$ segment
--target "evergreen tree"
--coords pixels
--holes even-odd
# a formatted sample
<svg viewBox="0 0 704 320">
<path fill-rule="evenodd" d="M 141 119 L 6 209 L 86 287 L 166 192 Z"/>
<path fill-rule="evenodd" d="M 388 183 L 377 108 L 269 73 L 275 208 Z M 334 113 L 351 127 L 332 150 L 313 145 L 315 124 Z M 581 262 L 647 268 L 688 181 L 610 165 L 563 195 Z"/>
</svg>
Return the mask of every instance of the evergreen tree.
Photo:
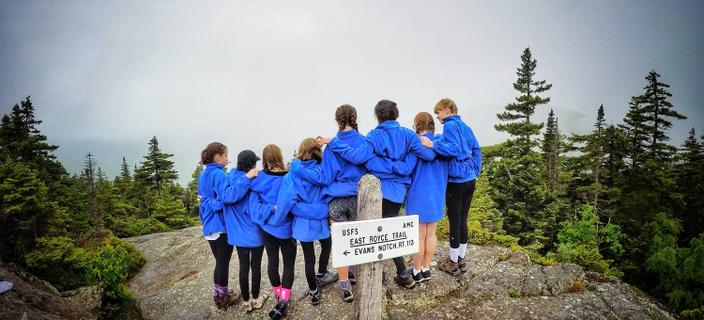
<svg viewBox="0 0 704 320">
<path fill-rule="evenodd" d="M 164 184 L 172 184 L 178 177 L 178 176 L 174 168 L 174 163 L 170 159 L 173 155 L 161 151 L 156 137 L 154 136 L 149 142 L 148 154 L 144 158 L 139 168 L 135 170 L 134 179 L 145 186 L 147 188 L 153 191 L 158 195 L 161 191 Z"/>
<path fill-rule="evenodd" d="M 551 109 L 548 117 L 546 129 L 543 138 L 542 150 L 543 154 L 543 159 L 546 169 L 546 177 L 548 189 L 549 192 L 555 192 L 558 183 L 559 173 L 559 165 L 558 161 L 561 150 L 561 142 L 558 124 L 558 120 L 555 116 L 553 110 Z"/>
<path fill-rule="evenodd" d="M 644 161 L 645 151 L 648 140 L 648 129 L 646 126 L 646 118 L 644 104 L 642 96 L 633 96 L 629 103 L 629 109 L 623 121 L 625 123 L 618 126 L 625 131 L 627 142 L 627 155 L 631 162 L 631 166 L 636 168 L 642 166 Z"/>
<path fill-rule="evenodd" d="M 666 130 L 670 129 L 672 125 L 669 119 L 686 119 L 686 116 L 682 115 L 674 110 L 674 105 L 667 99 L 673 95 L 668 90 L 670 86 L 667 84 L 659 81 L 660 74 L 652 70 L 646 75 L 647 85 L 643 88 L 645 92 L 642 96 L 644 104 L 643 108 L 650 141 L 648 149 L 651 154 L 650 157 L 657 160 L 669 160 L 674 153 L 676 149 L 672 146 L 666 143 L 669 139 Z"/>
<path fill-rule="evenodd" d="M 682 204 L 674 214 L 682 223 L 683 229 L 679 239 L 680 245 L 686 245 L 695 237 L 700 233 L 704 224 L 704 200 L 701 194 L 704 189 L 704 173 L 701 168 L 704 168 L 704 148 L 697 138 L 694 127 L 689 132 L 689 133 L 677 156 L 677 164 L 676 168 L 677 178 L 677 190 L 682 198 Z"/>
<path fill-rule="evenodd" d="M 84 166 L 82 178 L 83 178 L 86 188 L 86 192 L 87 196 L 86 200 L 88 209 L 92 218 L 92 224 L 100 234 L 103 227 L 103 220 L 99 209 L 98 198 L 98 185 L 103 178 L 100 177 L 102 173 L 94 156 L 89 152 L 84 158 Z"/>
<path fill-rule="evenodd" d="M 196 168 L 192 174 L 192 180 L 188 183 L 187 188 L 184 195 L 184 204 L 186 208 L 186 212 L 190 215 L 195 216 L 199 216 L 199 204 L 197 199 L 198 195 L 197 192 L 197 188 L 198 178 L 204 167 L 201 165 L 197 165 Z"/>
</svg>

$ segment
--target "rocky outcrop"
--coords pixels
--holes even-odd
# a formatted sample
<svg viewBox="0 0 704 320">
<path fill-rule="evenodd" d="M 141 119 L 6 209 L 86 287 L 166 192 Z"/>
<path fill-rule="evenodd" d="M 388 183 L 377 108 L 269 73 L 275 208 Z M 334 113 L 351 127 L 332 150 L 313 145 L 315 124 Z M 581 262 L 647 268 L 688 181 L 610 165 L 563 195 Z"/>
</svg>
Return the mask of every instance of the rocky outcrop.
<svg viewBox="0 0 704 320">
<path fill-rule="evenodd" d="M 0 319 L 10 319 L 17 320 L 26 317 L 26 319 L 45 319 L 49 320 L 60 319 L 97 319 L 102 293 L 98 287 L 86 287 L 68 292 L 60 293 L 48 283 L 26 272 L 13 264 L 0 265 L 0 280 L 9 281 L 14 284 L 10 291 L 0 294 Z"/>
<path fill-rule="evenodd" d="M 636 289 L 618 280 L 585 271 L 575 264 L 560 264 L 546 267 L 533 264 L 524 252 L 512 252 L 506 248 L 469 246 L 467 258 L 470 271 L 458 277 L 453 277 L 432 267 L 433 279 L 419 285 L 412 291 L 393 285 L 393 265 L 389 260 L 385 265 L 384 289 L 385 316 L 389 319 L 472 319 L 674 319 L 663 307 Z M 273 299 L 269 299 L 262 310 L 247 313 L 237 305 L 224 313 L 213 306 L 210 291 L 214 261 L 207 244 L 196 227 L 168 233 L 156 234 L 126 239 L 137 246 L 147 260 L 143 269 L 128 282 L 128 287 L 132 292 L 145 319 L 263 319 L 274 304 Z M 307 297 L 307 286 L 304 276 L 302 255 L 299 249 L 296 265 L 296 277 L 293 290 L 293 302 L 288 319 L 355 319 L 356 303 L 343 303 L 334 284 L 324 288 L 321 305 L 312 306 Z M 238 288 L 238 262 L 235 254 L 230 265 L 230 287 Z M 266 274 L 266 256 L 263 260 L 262 292 L 270 294 L 271 290 Z M 435 261 L 447 253 L 447 247 L 440 246 Z"/>
</svg>

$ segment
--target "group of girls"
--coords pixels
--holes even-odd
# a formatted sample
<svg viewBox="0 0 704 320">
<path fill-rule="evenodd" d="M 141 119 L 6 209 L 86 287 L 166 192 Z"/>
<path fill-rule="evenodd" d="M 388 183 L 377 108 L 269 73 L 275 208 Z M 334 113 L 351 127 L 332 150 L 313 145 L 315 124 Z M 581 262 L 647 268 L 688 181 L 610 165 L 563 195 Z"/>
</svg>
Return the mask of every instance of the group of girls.
<svg viewBox="0 0 704 320">
<path fill-rule="evenodd" d="M 403 127 L 396 121 L 399 113 L 395 102 L 381 99 L 374 110 L 379 125 L 365 137 L 357 131 L 357 111 L 350 105 L 339 106 L 334 115 L 340 131 L 334 137 L 305 138 L 299 145 L 297 156 L 287 171 L 280 148 L 275 145 L 267 145 L 262 152 L 262 159 L 249 149 L 238 153 L 236 170 L 227 173 L 224 168 L 228 161 L 228 149 L 220 143 L 211 143 L 202 151 L 201 160 L 205 168 L 199 177 L 198 192 L 201 200 L 200 213 L 204 236 L 208 241 L 216 261 L 214 273 L 213 298 L 217 308 L 226 309 L 242 297 L 245 310 L 260 309 L 268 296 L 260 291 L 262 251 L 267 250 L 268 266 L 267 272 L 277 303 L 268 315 L 273 319 L 282 319 L 288 306 L 293 282 L 297 243 L 301 244 L 311 304 L 320 304 L 321 287 L 337 281 L 342 300 L 353 302 L 354 273 L 352 267 L 340 267 L 335 274 L 327 270 L 331 249 L 330 224 L 357 220 L 357 185 L 362 176 L 368 172 L 381 180 L 382 218 L 397 217 L 405 200 L 405 215 L 419 215 L 420 249 L 413 257 L 413 266 L 407 269 L 401 256 L 393 259 L 396 269 L 395 283 L 411 289 L 419 282 L 430 280 L 430 262 L 436 248 L 436 224 L 442 217 L 446 205 L 450 231 L 450 255 L 438 262 L 438 268 L 453 275 L 466 271 L 465 257 L 468 239 L 467 217 L 475 186 L 475 180 L 481 168 L 481 150 L 473 133 L 457 114 L 457 105 L 451 99 L 442 99 L 435 105 L 434 114 L 444 126 L 443 135 L 435 135 L 435 123 L 430 113 L 422 112 L 415 116 L 412 130 Z M 228 267 L 234 245 L 238 253 L 240 294 L 228 289 Z M 316 273 L 314 244 L 317 240 L 321 248 Z M 283 274 L 279 273 L 279 255 L 282 259 Z M 262 173 L 255 166 L 260 159 L 262 163 Z M 251 270 L 251 288 L 248 279 Z"/>
</svg>

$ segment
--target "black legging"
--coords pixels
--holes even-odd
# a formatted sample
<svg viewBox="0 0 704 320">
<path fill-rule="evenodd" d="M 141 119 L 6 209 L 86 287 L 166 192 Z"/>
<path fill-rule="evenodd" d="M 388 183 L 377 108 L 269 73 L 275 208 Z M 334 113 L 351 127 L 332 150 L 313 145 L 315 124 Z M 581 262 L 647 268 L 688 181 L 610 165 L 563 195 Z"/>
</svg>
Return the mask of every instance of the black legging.
<svg viewBox="0 0 704 320">
<path fill-rule="evenodd" d="M 446 196 L 447 214 L 449 222 L 450 240 L 450 248 L 459 248 L 460 244 L 466 244 L 468 241 L 468 233 L 467 220 L 472 200 L 476 185 L 476 179 L 462 183 L 448 183 L 447 186 Z"/>
<path fill-rule="evenodd" d="M 239 261 L 239 282 L 242 296 L 245 301 L 248 301 L 250 297 L 249 290 L 249 280 L 248 282 L 250 267 L 252 272 L 252 281 L 251 294 L 252 298 L 256 299 L 259 298 L 261 278 L 261 264 L 264 246 L 251 248 L 245 247 L 236 247 Z"/>
<path fill-rule="evenodd" d="M 287 289 L 291 289 L 294 281 L 294 271 L 297 247 L 295 239 L 279 239 L 265 232 L 264 231 L 265 244 L 268 260 L 268 266 L 267 271 L 272 287 L 281 286 Z M 281 277 L 279 273 L 279 253 L 280 251 L 283 257 L 283 276 Z"/>
<path fill-rule="evenodd" d="M 401 205 L 402 204 L 398 203 L 392 202 L 386 199 L 383 199 L 382 204 L 382 218 L 397 217 L 400 211 Z M 397 257 L 392 259 L 396 267 L 396 271 L 399 275 L 405 271 L 405 265 L 403 257 Z"/>
<path fill-rule="evenodd" d="M 309 242 L 305 242 L 301 241 L 300 243 L 303 251 L 305 266 L 305 274 L 310 290 L 314 290 L 318 287 L 317 284 L 315 272 L 315 262 L 316 260 L 313 241 Z M 331 237 L 319 240 L 321 245 L 321 249 L 318 273 L 322 274 L 327 272 L 327 267 L 331 252 Z"/>
<path fill-rule="evenodd" d="M 215 284 L 226 287 L 228 286 L 229 268 L 229 264 L 234 246 L 228 244 L 227 239 L 227 234 L 223 233 L 215 240 L 208 240 L 212 252 L 216 260 L 216 264 L 213 275 L 213 280 Z"/>
</svg>

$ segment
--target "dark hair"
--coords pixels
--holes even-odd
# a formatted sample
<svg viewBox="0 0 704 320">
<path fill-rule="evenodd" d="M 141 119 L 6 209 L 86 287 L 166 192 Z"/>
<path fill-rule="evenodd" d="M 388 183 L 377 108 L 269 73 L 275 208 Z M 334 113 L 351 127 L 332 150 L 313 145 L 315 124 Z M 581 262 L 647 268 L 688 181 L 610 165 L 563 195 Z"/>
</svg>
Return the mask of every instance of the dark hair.
<svg viewBox="0 0 704 320">
<path fill-rule="evenodd" d="M 419 112 L 414 119 L 414 129 L 418 134 L 424 131 L 428 131 L 434 134 L 435 132 L 435 125 L 434 120 L 431 114 L 427 112 Z"/>
<path fill-rule="evenodd" d="M 338 107 L 335 114 L 335 118 L 338 124 L 339 129 L 342 130 L 348 125 L 354 129 L 358 131 L 358 126 L 356 121 L 357 119 L 357 113 L 355 108 L 347 104 L 345 104 L 339 107 Z"/>
<path fill-rule="evenodd" d="M 217 142 L 213 142 L 208 144 L 205 149 L 201 153 L 201 165 L 209 164 L 213 162 L 215 156 L 218 155 L 224 154 L 227 152 L 227 148 L 224 144 Z"/>
<path fill-rule="evenodd" d="M 388 100 L 382 100 L 377 103 L 374 110 L 378 123 L 381 123 L 388 120 L 395 120 L 399 117 L 399 112 L 396 103 L 392 101 Z"/>
<path fill-rule="evenodd" d="M 264 148 L 262 152 L 263 164 L 263 170 L 268 172 L 274 169 L 285 169 L 282 152 L 280 148 L 273 144 L 269 144 Z"/>
<path fill-rule="evenodd" d="M 312 160 L 310 159 L 316 160 L 319 164 L 322 160 L 322 150 L 315 139 L 311 138 L 306 138 L 300 143 L 298 151 L 298 159 L 303 161 Z"/>
</svg>

